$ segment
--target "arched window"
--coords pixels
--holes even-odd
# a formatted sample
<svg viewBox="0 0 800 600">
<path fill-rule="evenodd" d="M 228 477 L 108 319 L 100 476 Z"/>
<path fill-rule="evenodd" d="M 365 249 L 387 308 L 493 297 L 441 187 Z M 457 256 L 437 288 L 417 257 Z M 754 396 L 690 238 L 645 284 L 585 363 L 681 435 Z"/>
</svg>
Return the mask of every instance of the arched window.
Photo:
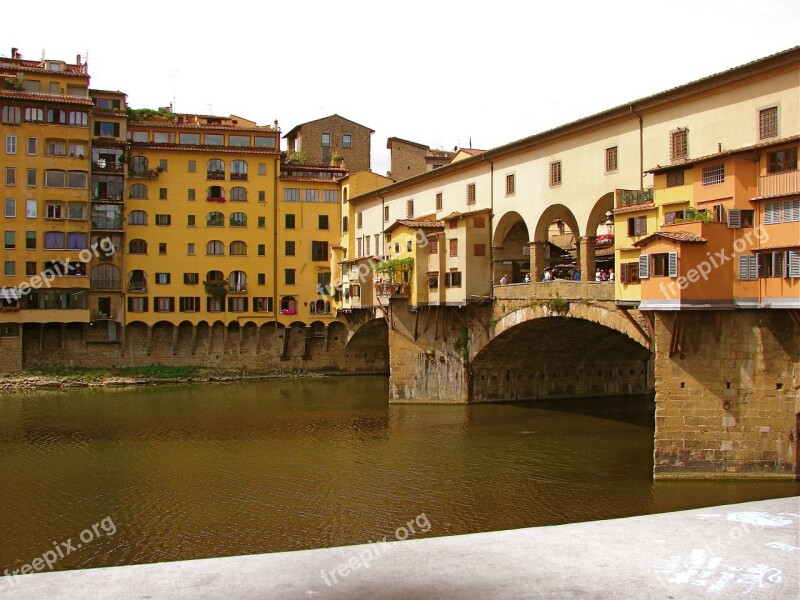
<svg viewBox="0 0 800 600">
<path fill-rule="evenodd" d="M 142 184 L 132 184 L 129 189 L 129 197 L 136 199 L 148 199 L 148 189 L 146 185 Z"/>
<path fill-rule="evenodd" d="M 235 212 L 230 214 L 229 219 L 229 225 L 232 227 L 247 227 L 247 215 L 242 212 Z"/>
<path fill-rule="evenodd" d="M 42 108 L 25 107 L 25 121 L 30 122 L 44 122 L 44 113 Z"/>
<path fill-rule="evenodd" d="M 220 212 L 216 211 L 212 211 L 207 214 L 206 221 L 206 225 L 209 227 L 223 227 L 225 223 L 224 215 Z"/>
<path fill-rule="evenodd" d="M 210 159 L 207 163 L 207 179 L 216 180 L 224 180 L 225 176 L 225 164 L 223 160 L 219 159 Z"/>
<path fill-rule="evenodd" d="M 206 255 L 224 255 L 224 242 L 217 240 L 212 240 L 207 243 L 206 250 Z"/>
<path fill-rule="evenodd" d="M 247 291 L 246 286 L 247 280 L 245 272 L 237 270 L 230 273 L 229 280 L 229 291 L 232 293 L 242 293 Z"/>
<path fill-rule="evenodd" d="M 247 244 L 243 241 L 238 240 L 231 242 L 229 250 L 229 254 L 235 256 L 243 256 L 247 255 Z"/>
<path fill-rule="evenodd" d="M 135 156 L 131 158 L 129 175 L 134 176 L 143 176 L 147 175 L 149 169 L 148 165 L 149 165 L 147 157 L 142 156 Z"/>
<path fill-rule="evenodd" d="M 230 201 L 247 201 L 247 192 L 246 188 L 239 186 L 235 186 L 230 191 Z"/>
<path fill-rule="evenodd" d="M 128 222 L 129 225 L 147 225 L 147 212 L 140 210 L 134 210 L 129 213 Z"/>
<path fill-rule="evenodd" d="M 280 309 L 283 314 L 295 314 L 297 305 L 295 298 L 292 296 L 286 296 L 281 299 Z"/>
<path fill-rule="evenodd" d="M 129 254 L 147 254 L 147 241 L 140 239 L 132 239 L 129 243 Z"/>
<path fill-rule="evenodd" d="M 225 190 L 220 186 L 210 186 L 207 190 L 207 201 L 214 202 L 225 202 Z"/>
<path fill-rule="evenodd" d="M 224 281 L 224 276 L 222 272 L 218 270 L 212 270 L 206 273 L 206 279 L 204 283 L 211 284 L 222 284 Z"/>
<path fill-rule="evenodd" d="M 232 180 L 247 181 L 247 172 L 248 170 L 246 161 L 241 160 L 235 160 L 231 162 L 231 170 L 230 179 Z"/>
<path fill-rule="evenodd" d="M 91 287 L 94 289 L 119 289 L 121 284 L 120 277 L 120 271 L 117 266 L 109 264 L 101 264 L 93 267 L 91 274 Z"/>
<path fill-rule="evenodd" d="M 147 290 L 146 277 L 146 273 L 142 270 L 137 270 L 129 271 L 128 280 L 128 291 L 137 291 L 139 292 Z"/>
</svg>

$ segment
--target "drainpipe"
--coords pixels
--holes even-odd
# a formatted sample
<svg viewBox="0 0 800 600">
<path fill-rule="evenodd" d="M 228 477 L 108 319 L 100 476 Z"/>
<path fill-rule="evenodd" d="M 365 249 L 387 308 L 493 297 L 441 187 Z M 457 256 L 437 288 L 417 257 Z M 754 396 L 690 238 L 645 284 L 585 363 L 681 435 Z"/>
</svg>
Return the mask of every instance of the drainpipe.
<svg viewBox="0 0 800 600">
<path fill-rule="evenodd" d="M 482 155 L 481 156 L 484 161 L 489 162 L 490 168 L 490 212 L 488 221 L 489 231 L 489 254 L 490 264 L 489 275 L 490 297 L 494 297 L 493 270 L 494 263 L 493 252 L 493 228 L 494 206 L 494 168 L 493 161 L 489 160 Z"/>
<path fill-rule="evenodd" d="M 274 300 L 273 307 L 274 321 L 277 325 L 278 321 L 280 302 L 278 291 L 278 226 L 279 228 L 278 217 L 279 214 L 278 209 L 278 182 L 280 175 L 280 154 L 276 157 L 275 164 L 276 172 L 274 178 L 274 192 L 273 225 L 274 231 L 273 236 L 274 240 L 273 247 L 273 284 Z"/>
<path fill-rule="evenodd" d="M 630 113 L 634 115 L 638 118 L 639 124 L 639 154 L 640 162 L 640 190 L 643 190 L 644 171 L 643 168 L 643 119 L 641 115 L 634 110 L 633 104 L 629 104 L 629 109 Z"/>
</svg>

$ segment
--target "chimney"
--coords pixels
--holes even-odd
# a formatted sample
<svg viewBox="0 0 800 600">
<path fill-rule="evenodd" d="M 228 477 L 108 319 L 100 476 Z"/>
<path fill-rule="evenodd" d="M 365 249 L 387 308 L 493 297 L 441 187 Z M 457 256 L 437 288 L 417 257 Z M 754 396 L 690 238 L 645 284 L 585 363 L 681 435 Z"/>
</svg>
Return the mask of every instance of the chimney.
<svg viewBox="0 0 800 600">
<path fill-rule="evenodd" d="M 77 66 L 81 66 L 81 56 L 82 55 L 78 54 L 76 56 L 76 64 Z"/>
<path fill-rule="evenodd" d="M 14 47 L 12 47 L 11 50 L 11 57 L 12 59 L 16 59 L 19 58 L 18 53 L 18 48 Z"/>
</svg>

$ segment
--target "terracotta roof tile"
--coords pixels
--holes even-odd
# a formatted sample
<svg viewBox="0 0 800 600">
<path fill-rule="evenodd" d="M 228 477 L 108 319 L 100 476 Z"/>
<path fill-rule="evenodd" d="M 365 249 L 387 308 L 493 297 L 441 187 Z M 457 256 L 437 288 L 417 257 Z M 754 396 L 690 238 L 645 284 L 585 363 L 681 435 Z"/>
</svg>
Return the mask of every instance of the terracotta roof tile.
<svg viewBox="0 0 800 600">
<path fill-rule="evenodd" d="M 129 128 L 146 127 L 144 128 L 154 127 L 162 129 L 187 129 L 210 130 L 222 130 L 234 132 L 263 132 L 278 133 L 272 126 L 252 126 L 244 127 L 236 125 L 211 125 L 195 123 L 179 123 L 163 120 L 155 121 L 129 121 Z"/>
<path fill-rule="evenodd" d="M 751 248 L 751 252 L 762 252 L 780 250 L 787 250 L 800 248 L 800 244 L 795 242 L 793 243 L 789 243 L 782 245 L 776 245 L 764 246 L 756 248 Z"/>
<path fill-rule="evenodd" d="M 32 100 L 63 104 L 72 104 L 86 106 L 93 106 L 92 98 L 57 94 L 40 93 L 12 90 L 0 89 L 0 97 L 4 98 L 26 100 Z"/>
<path fill-rule="evenodd" d="M 462 213 L 457 211 L 453 212 L 446 216 L 442 217 L 442 220 L 446 221 L 450 220 L 463 218 L 478 214 L 485 213 L 490 211 L 491 209 L 485 208 Z"/>
<path fill-rule="evenodd" d="M 707 243 L 708 240 L 694 233 L 682 231 L 657 231 L 652 234 L 644 238 L 633 243 L 633 246 L 637 247 L 641 247 L 658 238 L 663 238 L 682 243 Z"/>
<path fill-rule="evenodd" d="M 217 146 L 178 144 L 142 142 L 130 142 L 131 148 L 142 150 L 152 149 L 181 150 L 181 151 L 192 150 L 201 152 L 218 153 L 257 154 L 278 155 L 280 150 L 271 148 L 255 147 L 251 146 L 247 147 L 231 146 Z"/>
<path fill-rule="evenodd" d="M 646 210 L 655 208 L 655 204 L 653 202 L 649 202 L 643 204 L 628 206 L 617 208 L 613 210 L 613 214 L 623 214 L 642 210 Z"/>
</svg>

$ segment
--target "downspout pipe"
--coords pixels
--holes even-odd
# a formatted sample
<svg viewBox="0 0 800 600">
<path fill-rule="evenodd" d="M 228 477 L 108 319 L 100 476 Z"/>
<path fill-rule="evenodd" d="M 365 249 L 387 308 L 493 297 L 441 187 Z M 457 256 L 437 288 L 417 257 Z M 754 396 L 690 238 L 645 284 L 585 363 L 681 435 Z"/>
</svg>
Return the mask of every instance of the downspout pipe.
<svg viewBox="0 0 800 600">
<path fill-rule="evenodd" d="M 639 126 L 639 153 L 640 175 L 640 190 L 644 190 L 643 181 L 644 183 L 643 152 L 643 119 L 640 113 L 634 110 L 634 105 L 630 103 L 629 108 L 630 113 L 634 115 L 638 118 Z"/>
</svg>

